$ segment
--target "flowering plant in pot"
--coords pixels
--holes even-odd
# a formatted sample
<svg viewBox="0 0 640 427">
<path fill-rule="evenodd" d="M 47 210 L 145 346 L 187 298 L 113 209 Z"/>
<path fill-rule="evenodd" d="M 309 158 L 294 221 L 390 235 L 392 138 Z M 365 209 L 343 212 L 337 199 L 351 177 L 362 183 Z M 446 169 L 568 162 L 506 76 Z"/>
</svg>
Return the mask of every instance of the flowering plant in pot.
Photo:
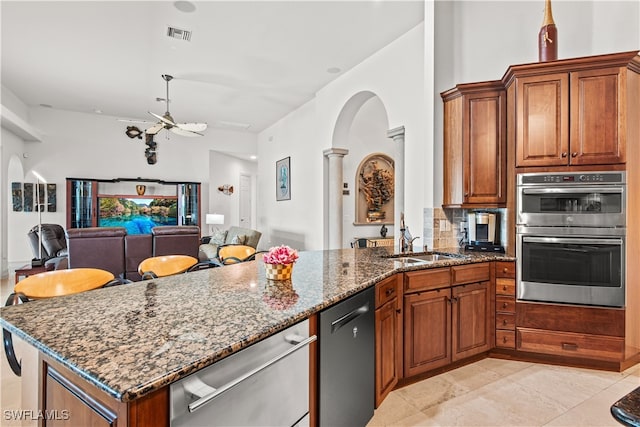
<svg viewBox="0 0 640 427">
<path fill-rule="evenodd" d="M 299 258 L 297 250 L 291 248 L 285 245 L 270 248 L 268 252 L 263 255 L 263 261 L 265 264 L 266 275 L 267 279 L 276 280 L 286 280 L 291 278 L 293 263 Z"/>
</svg>

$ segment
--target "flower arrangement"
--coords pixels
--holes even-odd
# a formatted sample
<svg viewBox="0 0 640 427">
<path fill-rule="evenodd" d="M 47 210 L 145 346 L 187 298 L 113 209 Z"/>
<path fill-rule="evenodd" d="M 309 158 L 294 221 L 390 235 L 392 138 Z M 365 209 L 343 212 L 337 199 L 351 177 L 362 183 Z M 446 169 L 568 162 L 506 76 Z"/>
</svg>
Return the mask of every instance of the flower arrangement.
<svg viewBox="0 0 640 427">
<path fill-rule="evenodd" d="M 268 252 L 263 256 L 264 263 L 269 264 L 280 264 L 285 265 L 294 263 L 298 258 L 298 252 L 290 247 L 285 245 L 270 248 Z"/>
</svg>

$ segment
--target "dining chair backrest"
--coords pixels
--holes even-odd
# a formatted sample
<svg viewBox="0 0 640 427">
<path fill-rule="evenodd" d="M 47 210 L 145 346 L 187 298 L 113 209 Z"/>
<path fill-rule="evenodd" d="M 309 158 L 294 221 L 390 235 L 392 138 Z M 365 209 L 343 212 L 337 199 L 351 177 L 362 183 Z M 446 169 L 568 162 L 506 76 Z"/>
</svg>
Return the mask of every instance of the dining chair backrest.
<svg viewBox="0 0 640 427">
<path fill-rule="evenodd" d="M 138 268 L 138 271 L 143 280 L 154 278 L 169 276 L 187 271 L 191 267 L 198 263 L 198 259 L 187 255 L 166 255 L 147 258 L 141 262 Z"/>
<path fill-rule="evenodd" d="M 249 261 L 255 259 L 256 249 L 250 246 L 244 245 L 228 245 L 219 247 L 218 253 L 218 257 L 221 263 L 226 265 L 241 262 Z"/>
</svg>

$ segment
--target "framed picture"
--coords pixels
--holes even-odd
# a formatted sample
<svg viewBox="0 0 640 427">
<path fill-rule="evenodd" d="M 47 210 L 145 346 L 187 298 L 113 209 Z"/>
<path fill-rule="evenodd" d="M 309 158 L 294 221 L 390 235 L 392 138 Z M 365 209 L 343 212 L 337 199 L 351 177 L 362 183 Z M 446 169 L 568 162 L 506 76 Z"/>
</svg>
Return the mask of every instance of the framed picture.
<svg viewBox="0 0 640 427">
<path fill-rule="evenodd" d="M 276 162 L 276 201 L 291 200 L 291 178 L 290 161 L 290 157 L 287 157 Z"/>
</svg>

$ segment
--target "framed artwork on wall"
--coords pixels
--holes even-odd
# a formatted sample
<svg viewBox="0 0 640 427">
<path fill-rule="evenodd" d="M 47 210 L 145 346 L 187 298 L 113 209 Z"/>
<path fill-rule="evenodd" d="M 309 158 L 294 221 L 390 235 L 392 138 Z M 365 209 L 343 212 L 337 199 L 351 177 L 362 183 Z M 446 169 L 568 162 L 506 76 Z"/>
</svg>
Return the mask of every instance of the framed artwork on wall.
<svg viewBox="0 0 640 427">
<path fill-rule="evenodd" d="M 276 162 L 276 201 L 291 200 L 291 178 L 290 161 L 290 157 L 287 157 Z"/>
</svg>

